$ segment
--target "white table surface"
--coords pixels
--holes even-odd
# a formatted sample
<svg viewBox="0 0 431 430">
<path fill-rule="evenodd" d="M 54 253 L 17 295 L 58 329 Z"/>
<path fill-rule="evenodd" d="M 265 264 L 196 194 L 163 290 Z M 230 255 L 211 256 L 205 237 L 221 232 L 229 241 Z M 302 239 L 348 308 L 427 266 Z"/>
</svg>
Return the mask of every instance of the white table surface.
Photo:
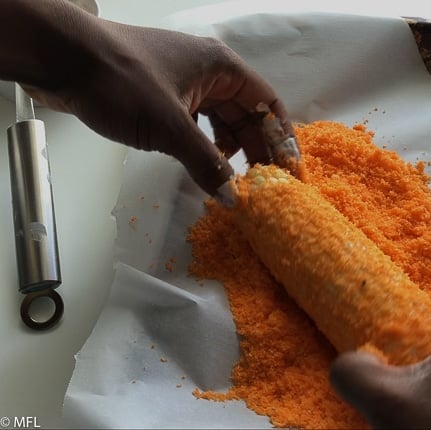
<svg viewBox="0 0 431 430">
<path fill-rule="evenodd" d="M 59 426 L 63 397 L 74 366 L 74 354 L 78 352 L 90 333 L 106 300 L 113 277 L 112 254 L 116 233 L 111 211 L 115 204 L 122 181 L 122 169 L 126 148 L 98 136 L 72 117 L 37 108 L 37 116 L 45 121 L 49 146 L 63 281 L 59 290 L 65 302 L 65 314 L 60 326 L 46 332 L 33 332 L 23 325 L 19 316 L 19 307 L 23 296 L 18 293 L 13 231 L 8 161 L 5 129 L 14 121 L 14 104 L 6 98 L 0 96 L 0 211 L 0 270 L 3 280 L 0 308 L 0 427 L 4 416 L 13 421 L 17 417 L 35 417 L 37 425 L 45 428 Z M 144 0 L 99 0 L 101 15 L 107 18 L 138 25 L 163 26 L 162 17 L 179 10 L 222 1 L 188 0 L 161 0 L 157 2 Z M 324 2 L 328 11 L 357 12 L 394 15 L 431 17 L 431 7 L 421 1 L 407 1 L 399 4 L 368 2 L 346 4 L 340 1 Z M 320 2 L 301 2 L 311 9 Z"/>
</svg>

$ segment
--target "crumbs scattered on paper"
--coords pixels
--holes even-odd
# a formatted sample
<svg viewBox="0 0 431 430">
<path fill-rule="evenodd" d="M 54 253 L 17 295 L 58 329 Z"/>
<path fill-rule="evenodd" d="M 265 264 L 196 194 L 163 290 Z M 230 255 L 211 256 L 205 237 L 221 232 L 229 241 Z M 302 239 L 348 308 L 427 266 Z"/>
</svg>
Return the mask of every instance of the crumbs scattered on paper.
<svg viewBox="0 0 431 430">
<path fill-rule="evenodd" d="M 181 382 L 176 384 L 176 388 L 182 388 L 183 386 L 183 385 Z M 187 378 L 186 375 L 182 375 L 181 378 L 182 382 L 183 381 Z"/>
<path fill-rule="evenodd" d="M 145 233 L 145 236 L 148 240 L 148 244 L 151 244 L 153 240 L 150 237 L 149 233 L 147 233 L 149 232 Z"/>
<path fill-rule="evenodd" d="M 174 268 L 176 262 L 176 258 L 174 257 L 170 257 L 170 259 L 166 262 L 165 267 L 169 272 L 171 272 L 175 269 Z"/>
<path fill-rule="evenodd" d="M 134 216 L 131 216 L 128 222 L 129 226 L 133 229 L 136 229 L 136 224 L 138 220 L 138 217 Z"/>
</svg>

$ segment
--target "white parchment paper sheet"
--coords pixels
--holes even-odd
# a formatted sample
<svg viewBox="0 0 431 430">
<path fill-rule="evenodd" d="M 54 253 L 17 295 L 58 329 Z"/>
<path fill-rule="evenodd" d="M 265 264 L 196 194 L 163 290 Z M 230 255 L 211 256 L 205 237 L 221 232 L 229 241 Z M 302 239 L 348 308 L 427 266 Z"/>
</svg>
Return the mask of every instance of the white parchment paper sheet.
<svg viewBox="0 0 431 430">
<path fill-rule="evenodd" d="M 202 213 L 202 202 L 205 196 L 190 180 L 180 164 L 166 156 L 130 150 L 125 164 L 123 185 L 114 214 L 117 220 L 116 273 L 111 296 L 92 334 L 76 359 L 76 368 L 65 398 L 64 413 L 66 425 L 76 427 L 99 428 L 259 428 L 270 427 L 267 417 L 258 417 L 241 402 L 214 403 L 196 399 L 192 394 L 193 388 L 224 390 L 228 389 L 231 368 L 239 356 L 238 342 L 223 288 L 215 282 L 206 281 L 204 287 L 187 275 L 191 247 L 185 241 L 188 226 Z M 428 138 L 431 128 L 431 79 L 423 64 L 410 31 L 402 19 L 316 13 L 259 13 L 204 20 L 205 12 L 197 10 L 173 18 L 172 27 L 191 32 L 214 35 L 222 39 L 272 83 L 287 106 L 293 120 L 304 122 L 323 119 L 340 121 L 350 125 L 367 120 L 369 128 L 376 131 L 375 142 L 399 151 L 408 161 L 431 158 Z M 240 158 L 235 162 L 238 169 L 245 168 Z M 201 125 L 209 132 L 208 124 Z"/>
</svg>

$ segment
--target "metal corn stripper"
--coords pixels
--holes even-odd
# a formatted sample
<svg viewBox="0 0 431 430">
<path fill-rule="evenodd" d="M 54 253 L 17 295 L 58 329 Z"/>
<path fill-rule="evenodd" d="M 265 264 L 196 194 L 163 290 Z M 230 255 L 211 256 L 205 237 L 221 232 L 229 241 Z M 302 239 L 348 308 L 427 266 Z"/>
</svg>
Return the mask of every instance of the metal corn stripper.
<svg viewBox="0 0 431 430">
<path fill-rule="evenodd" d="M 41 330 L 49 328 L 56 324 L 61 318 L 64 306 L 61 297 L 55 290 L 61 283 L 61 276 L 52 190 L 44 122 L 35 118 L 32 100 L 17 83 L 15 87 L 16 105 L 16 122 L 7 129 L 8 145 L 15 241 L 19 288 L 20 292 L 26 295 L 21 306 L 21 317 L 25 324 L 31 328 Z M 54 302 L 55 308 L 51 316 L 46 321 L 37 321 L 29 314 L 31 302 L 41 297 L 48 297 Z"/>
</svg>

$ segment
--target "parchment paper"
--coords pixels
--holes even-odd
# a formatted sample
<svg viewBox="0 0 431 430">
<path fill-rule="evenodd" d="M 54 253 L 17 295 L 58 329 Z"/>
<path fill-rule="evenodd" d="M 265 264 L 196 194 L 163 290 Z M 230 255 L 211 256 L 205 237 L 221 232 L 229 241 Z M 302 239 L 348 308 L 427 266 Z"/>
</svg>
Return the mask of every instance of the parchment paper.
<svg viewBox="0 0 431 430">
<path fill-rule="evenodd" d="M 187 275 L 187 266 L 190 260 L 190 247 L 185 240 L 188 226 L 202 213 L 205 195 L 193 184 L 179 163 L 164 155 L 130 150 L 125 163 L 123 185 L 113 215 L 117 218 L 118 232 L 115 263 L 116 273 L 110 298 L 91 336 L 76 358 L 76 368 L 65 397 L 64 410 L 65 426 L 93 428 L 259 428 L 271 427 L 266 417 L 259 417 L 239 402 L 216 403 L 196 399 L 192 394 L 193 388 L 225 390 L 230 386 L 229 374 L 239 355 L 238 342 L 223 288 L 215 282 L 206 281 L 203 286 Z M 201 34 L 215 35 L 225 41 L 273 84 L 286 104 L 294 121 L 308 122 L 320 119 L 341 121 L 349 125 L 368 120 L 368 127 L 376 132 L 375 142 L 399 151 L 406 160 L 431 159 L 428 137 L 431 129 L 431 78 L 424 67 L 409 29 L 402 19 L 315 13 L 260 13 L 215 20 L 203 25 L 198 12 L 180 15 L 181 25 L 176 21 L 177 28 Z M 234 163 L 238 170 L 244 169 L 244 160 L 238 157 Z M 202 127 L 210 134 L 208 124 L 201 122 Z"/>
</svg>

